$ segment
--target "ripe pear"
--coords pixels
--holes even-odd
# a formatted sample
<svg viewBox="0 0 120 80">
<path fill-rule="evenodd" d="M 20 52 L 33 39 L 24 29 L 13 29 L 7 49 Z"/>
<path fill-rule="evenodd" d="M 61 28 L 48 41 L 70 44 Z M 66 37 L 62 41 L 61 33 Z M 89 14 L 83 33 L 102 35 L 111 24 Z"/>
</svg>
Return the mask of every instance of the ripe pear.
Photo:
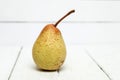
<svg viewBox="0 0 120 80">
<path fill-rule="evenodd" d="M 58 70 L 62 65 L 65 60 L 66 56 L 66 47 L 62 36 L 60 30 L 56 27 L 65 17 L 74 12 L 76 11 L 74 10 L 72 10 L 69 12 L 54 24 L 49 24 L 45 26 L 38 37 L 33 46 L 32 53 L 33 59 L 38 68 L 44 70 Z"/>
</svg>

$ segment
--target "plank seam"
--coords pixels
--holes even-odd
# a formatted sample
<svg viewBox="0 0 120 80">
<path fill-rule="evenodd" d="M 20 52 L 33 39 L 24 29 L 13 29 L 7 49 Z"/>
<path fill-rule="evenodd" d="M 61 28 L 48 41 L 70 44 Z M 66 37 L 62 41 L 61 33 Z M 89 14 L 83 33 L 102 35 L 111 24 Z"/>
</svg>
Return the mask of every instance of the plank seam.
<svg viewBox="0 0 120 80">
<path fill-rule="evenodd" d="M 64 21 L 61 23 L 120 23 L 120 21 Z M 55 23 L 57 21 L 0 21 L 0 23 Z"/>
<path fill-rule="evenodd" d="M 18 53 L 17 57 L 11 70 L 9 75 L 8 80 L 10 80 L 11 77 L 16 65 L 19 58 L 22 50 L 24 48 L 22 47 L 21 47 Z"/>
<path fill-rule="evenodd" d="M 86 53 L 92 60 L 99 68 L 108 78 L 109 80 L 113 80 L 112 79 L 109 75 L 102 67 L 101 65 L 100 67 L 100 65 L 92 56 L 88 51 L 88 50 L 85 49 Z"/>
</svg>

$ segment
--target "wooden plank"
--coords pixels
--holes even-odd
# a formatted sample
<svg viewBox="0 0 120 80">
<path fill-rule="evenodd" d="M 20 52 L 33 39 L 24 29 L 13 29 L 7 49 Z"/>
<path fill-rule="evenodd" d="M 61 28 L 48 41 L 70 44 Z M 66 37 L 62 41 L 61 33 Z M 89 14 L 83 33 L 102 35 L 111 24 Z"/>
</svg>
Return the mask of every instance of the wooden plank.
<svg viewBox="0 0 120 80">
<path fill-rule="evenodd" d="M 59 74 L 59 78 L 62 80 L 67 80 L 65 79 L 74 80 L 109 80 L 106 76 L 90 58 L 91 57 L 87 56 L 85 51 L 83 47 L 82 46 L 78 46 L 74 45 L 76 46 L 69 46 L 68 49 L 67 59 L 65 65 L 61 70 Z"/>
<path fill-rule="evenodd" d="M 103 1 L 97 0 L 92 0 L 88 1 L 84 0 L 80 1 L 81 0 L 71 0 L 67 1 L 63 0 L 58 1 L 54 0 L 50 1 L 51 0 L 43 0 L 45 1 L 37 0 L 22 0 L 18 1 L 14 0 L 1 0 L 0 3 L 0 21 L 29 21 L 27 22 L 32 21 L 55 21 L 57 20 L 67 12 L 72 9 L 76 9 L 76 13 L 65 20 L 66 21 L 95 21 L 93 22 L 100 21 L 116 21 L 120 21 L 120 10 L 119 12 L 120 6 L 120 1 L 118 0 L 112 1 L 114 0 L 101 0 Z"/>
<path fill-rule="evenodd" d="M 96 65 L 86 54 L 87 53 L 85 53 L 83 48 L 79 46 L 68 46 L 67 49 L 68 53 L 67 51 L 67 57 L 65 62 L 61 69 L 60 68 L 59 72 L 46 72 L 38 70 L 37 70 L 33 61 L 32 58 L 31 48 L 29 47 L 24 47 L 24 50 L 23 50 L 21 55 L 16 66 L 14 71 L 12 75 L 10 80 L 29 80 L 27 79 L 31 80 L 35 79 L 36 80 L 64 80 L 68 79 L 71 80 L 75 79 L 78 80 L 82 79 L 83 80 L 109 80 L 103 73 Z"/>
<path fill-rule="evenodd" d="M 49 72 L 45 71 L 41 71 L 37 69 L 33 61 L 32 56 L 31 49 L 32 51 L 31 47 L 23 47 L 23 50 L 19 59 L 18 60 L 17 65 L 16 65 L 13 73 L 10 79 L 11 80 L 34 80 L 32 79 L 39 80 L 46 80 L 50 79 L 53 80 L 57 80 L 57 75 L 58 77 L 57 73 L 58 75 L 57 71 Z"/>
<path fill-rule="evenodd" d="M 6 45 L 7 47 L 7 45 L 12 46 L 25 45 L 27 42 L 28 45 L 33 43 L 36 37 L 37 37 L 45 23 L 34 24 L 30 24 L 20 23 L 22 24 L 14 23 L 7 23 L 9 24 L 5 23 L 0 23 L 0 45 L 4 45 L 2 46 Z"/>
<path fill-rule="evenodd" d="M 12 71 L 13 66 L 15 62 L 17 56 L 20 49 L 20 47 L 18 46 L 0 46 L 0 73 L 1 77 L 0 75 L 0 80 L 8 80 L 9 77 Z"/>
<path fill-rule="evenodd" d="M 58 25 L 58 27 L 61 32 L 66 44 L 83 44 L 87 45 L 88 44 L 117 44 L 119 43 L 120 45 L 120 37 L 118 37 L 120 33 L 120 23 L 62 23 Z M 20 24 L 14 23 L 5 24 L 7 23 L 1 23 L 0 26 L 0 45 L 33 45 L 34 42 L 45 25 L 49 24 L 47 23 L 18 23 Z"/>
<path fill-rule="evenodd" d="M 119 73 L 120 75 L 120 45 L 118 44 L 113 44 L 111 45 L 93 45 L 85 46 L 86 48 L 94 59 L 99 63 L 104 70 L 108 73 L 112 80 L 119 80 L 120 78 Z"/>
</svg>

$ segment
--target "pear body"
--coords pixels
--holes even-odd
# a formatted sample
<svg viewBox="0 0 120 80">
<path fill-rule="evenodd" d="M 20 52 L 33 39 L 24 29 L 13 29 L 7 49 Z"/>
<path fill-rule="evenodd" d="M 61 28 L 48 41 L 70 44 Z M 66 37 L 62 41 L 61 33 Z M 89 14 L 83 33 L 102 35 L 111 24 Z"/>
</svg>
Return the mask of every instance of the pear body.
<svg viewBox="0 0 120 80">
<path fill-rule="evenodd" d="M 66 49 L 64 41 L 60 31 L 52 24 L 50 24 L 44 27 L 44 28 L 38 37 L 33 46 L 32 53 L 33 59 L 39 69 L 48 70 L 58 70 L 60 68 L 64 61 L 66 56 Z"/>
</svg>

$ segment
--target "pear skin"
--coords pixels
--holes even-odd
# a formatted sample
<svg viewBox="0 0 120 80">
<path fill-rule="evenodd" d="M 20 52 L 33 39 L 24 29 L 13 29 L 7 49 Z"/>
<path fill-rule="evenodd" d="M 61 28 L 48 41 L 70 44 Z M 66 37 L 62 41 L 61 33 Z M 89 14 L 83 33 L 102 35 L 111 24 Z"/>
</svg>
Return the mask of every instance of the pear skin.
<svg viewBox="0 0 120 80">
<path fill-rule="evenodd" d="M 59 23 L 67 16 L 73 12 L 75 11 L 73 10 L 72 10 L 69 12 L 58 21 L 57 20 L 56 24 L 49 24 L 45 26 L 39 35 L 33 46 L 32 53 L 33 59 L 39 69 L 46 70 L 58 70 L 62 65 L 65 60 L 66 56 L 66 48 L 63 38 L 59 29 L 55 27 L 59 24 L 57 23 Z"/>
<path fill-rule="evenodd" d="M 33 58 L 38 67 L 39 68 L 45 70 L 56 70 L 60 68 L 60 67 L 63 63 L 65 59 L 66 55 L 66 49 L 64 41 L 60 31 L 55 27 L 54 26 L 53 24 L 50 24 L 48 25 L 44 28 L 39 36 L 36 41 L 33 47 L 33 53 L 32 51 L 33 55 Z"/>
</svg>

